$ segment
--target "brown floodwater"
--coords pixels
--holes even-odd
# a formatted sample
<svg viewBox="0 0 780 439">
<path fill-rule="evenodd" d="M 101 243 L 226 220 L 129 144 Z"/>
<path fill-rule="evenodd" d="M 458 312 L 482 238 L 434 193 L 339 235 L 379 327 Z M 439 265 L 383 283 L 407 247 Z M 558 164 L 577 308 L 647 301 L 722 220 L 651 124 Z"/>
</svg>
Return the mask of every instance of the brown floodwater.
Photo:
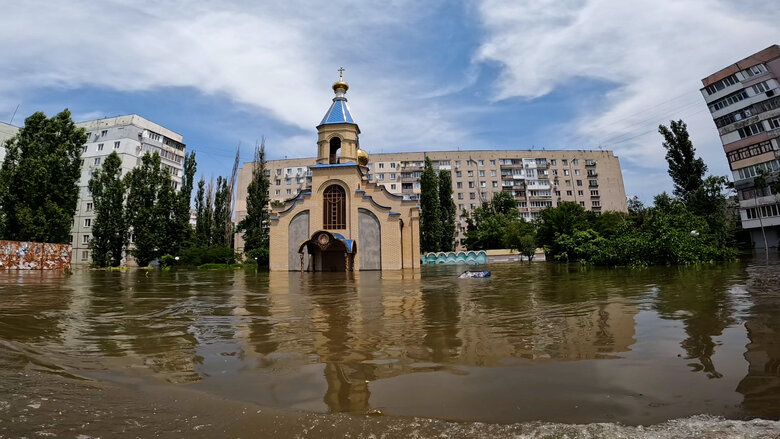
<svg viewBox="0 0 780 439">
<path fill-rule="evenodd" d="M 759 260 L 684 268 L 608 269 L 546 263 L 508 263 L 488 265 L 494 276 L 487 279 L 456 279 L 463 266 L 434 266 L 419 271 L 343 273 L 273 273 L 234 271 L 109 272 L 81 270 L 68 277 L 54 273 L 0 272 L 0 438 L 21 436 L 112 437 L 594 437 L 780 437 L 780 262 Z"/>
</svg>

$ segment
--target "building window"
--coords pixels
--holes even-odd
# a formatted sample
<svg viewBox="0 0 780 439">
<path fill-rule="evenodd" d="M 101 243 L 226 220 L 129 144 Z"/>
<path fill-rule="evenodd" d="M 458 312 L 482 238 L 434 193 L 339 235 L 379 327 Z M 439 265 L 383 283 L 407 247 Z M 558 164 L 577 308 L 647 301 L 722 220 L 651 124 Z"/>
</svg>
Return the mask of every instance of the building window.
<svg viewBox="0 0 780 439">
<path fill-rule="evenodd" d="M 467 174 L 469 176 L 467 177 L 472 177 L 474 176 L 473 171 L 469 170 Z"/>
<path fill-rule="evenodd" d="M 567 190 L 566 193 L 567 196 L 573 196 L 573 191 L 569 190 Z"/>
<path fill-rule="evenodd" d="M 463 204 L 459 204 L 458 206 L 459 210 L 463 211 L 464 209 L 465 211 L 465 205 Z"/>
<path fill-rule="evenodd" d="M 377 174 L 377 180 L 384 180 L 384 174 Z"/>
<path fill-rule="evenodd" d="M 458 195 L 458 199 L 460 200 L 464 199 L 463 193 L 461 192 L 459 192 Z"/>
<path fill-rule="evenodd" d="M 597 201 L 592 201 L 592 207 L 596 208 L 599 207 L 600 207 L 600 201 L 596 200 Z"/>
<path fill-rule="evenodd" d="M 576 185 L 578 186 L 582 186 L 582 180 L 576 180 Z"/>
<path fill-rule="evenodd" d="M 480 187 L 484 187 L 482 188 L 486 187 L 486 183 L 487 182 L 484 181 L 480 182 Z"/>
<path fill-rule="evenodd" d="M 346 229 L 345 215 L 346 209 L 346 195 L 344 189 L 339 185 L 334 184 L 327 187 L 323 193 L 324 211 L 324 229 Z"/>
<path fill-rule="evenodd" d="M 474 188 L 474 182 L 469 182 L 469 188 Z"/>
<path fill-rule="evenodd" d="M 478 162 L 478 166 L 484 166 L 484 160 L 479 160 Z"/>
<path fill-rule="evenodd" d="M 100 165 L 101 161 L 101 159 L 102 158 L 98 157 L 94 159 L 94 165 Z"/>
<path fill-rule="evenodd" d="M 119 149 L 120 147 L 120 141 L 115 141 L 114 144 L 114 149 Z"/>
<path fill-rule="evenodd" d="M 577 176 L 581 175 L 581 171 L 579 169 L 575 169 L 575 175 L 579 175 Z"/>
<path fill-rule="evenodd" d="M 456 177 L 461 178 L 462 176 L 462 171 L 456 171 Z"/>
<path fill-rule="evenodd" d="M 396 180 L 396 174 L 394 173 L 390 173 L 390 179 L 392 180 Z"/>
<path fill-rule="evenodd" d="M 384 163 L 379 163 L 378 165 L 379 169 L 383 169 L 384 167 Z"/>
<path fill-rule="evenodd" d="M 584 196 L 584 191 L 582 190 L 578 190 L 578 196 Z"/>
<path fill-rule="evenodd" d="M 390 163 L 390 167 L 393 169 L 397 168 L 396 167 L 396 163 L 392 162 L 394 163 Z"/>
<path fill-rule="evenodd" d="M 91 202 L 87 202 L 86 205 L 86 212 L 91 212 L 93 209 L 93 203 Z"/>
<path fill-rule="evenodd" d="M 566 176 L 570 175 L 570 173 L 568 169 L 564 169 L 563 172 L 564 172 L 564 176 Z"/>
<path fill-rule="evenodd" d="M 291 195 L 291 189 L 286 189 L 286 193 L 287 195 Z"/>
<path fill-rule="evenodd" d="M 292 179 L 291 178 L 287 178 L 286 181 L 286 185 L 291 185 L 292 181 Z"/>
<path fill-rule="evenodd" d="M 492 177 L 496 177 L 497 175 L 497 174 L 496 170 L 491 170 L 491 175 Z"/>
<path fill-rule="evenodd" d="M 82 238 L 82 243 L 84 244 L 88 244 L 90 239 L 90 235 L 83 235 Z"/>
<path fill-rule="evenodd" d="M 86 261 L 88 259 L 89 253 L 88 251 L 82 251 L 81 255 L 81 259 L 82 261 Z"/>
<path fill-rule="evenodd" d="M 101 136 L 106 136 L 108 132 L 108 130 L 102 130 L 101 132 Z"/>
<path fill-rule="evenodd" d="M 564 166 L 568 166 L 568 160 L 564 159 L 562 161 L 562 165 Z"/>
<path fill-rule="evenodd" d="M 758 123 L 746 126 L 737 130 L 741 138 L 745 138 L 754 135 L 758 134 L 764 131 L 764 127 L 762 123 L 758 121 Z M 770 124 L 771 126 L 771 121 Z"/>
<path fill-rule="evenodd" d="M 69 241 L 72 245 L 73 241 L 73 235 L 69 235 Z"/>
<path fill-rule="evenodd" d="M 491 166 L 495 166 L 496 165 L 496 161 L 494 160 L 490 160 L 490 164 Z"/>
<path fill-rule="evenodd" d="M 396 184 L 391 184 L 391 190 L 396 190 Z"/>
<path fill-rule="evenodd" d="M 456 186 L 458 189 L 462 188 L 462 182 L 458 182 L 457 181 Z"/>
<path fill-rule="evenodd" d="M 557 164 L 557 160 L 553 159 L 549 161 L 551 166 L 556 166 Z"/>
<path fill-rule="evenodd" d="M 99 143 L 97 146 L 97 151 L 102 151 L 104 146 L 104 144 L 103 143 Z"/>
<path fill-rule="evenodd" d="M 87 218 L 85 219 L 84 220 L 84 227 L 91 227 L 91 218 Z"/>
<path fill-rule="evenodd" d="M 498 187 L 498 182 L 496 181 L 494 181 L 493 180 L 492 185 L 494 188 L 497 187 Z"/>
<path fill-rule="evenodd" d="M 598 197 L 599 195 L 599 191 L 597 190 L 591 190 L 590 192 L 592 197 Z"/>
<path fill-rule="evenodd" d="M 275 191 L 275 195 L 280 195 L 280 190 L 278 189 L 276 190 Z"/>
<path fill-rule="evenodd" d="M 472 192 L 469 194 L 469 198 L 473 200 L 474 198 L 475 200 L 475 194 L 476 193 Z"/>
<path fill-rule="evenodd" d="M 86 145 L 85 144 L 82 148 L 82 152 L 85 153 L 87 152 L 88 146 Z"/>
</svg>

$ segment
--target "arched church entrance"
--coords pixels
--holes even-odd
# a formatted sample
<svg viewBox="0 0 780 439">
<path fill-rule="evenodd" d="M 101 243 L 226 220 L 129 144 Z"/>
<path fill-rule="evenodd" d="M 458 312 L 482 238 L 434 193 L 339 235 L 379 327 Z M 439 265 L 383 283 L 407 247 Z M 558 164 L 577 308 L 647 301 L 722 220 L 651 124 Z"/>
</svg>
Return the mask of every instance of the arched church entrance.
<svg viewBox="0 0 780 439">
<path fill-rule="evenodd" d="M 334 234 L 326 231 L 315 232 L 310 239 L 302 243 L 298 250 L 299 256 L 302 260 L 301 271 L 307 265 L 311 271 L 336 272 L 353 271 L 355 245 L 354 241 L 345 239 L 338 234 Z M 306 256 L 306 251 L 311 259 L 308 264 L 303 260 Z"/>
</svg>

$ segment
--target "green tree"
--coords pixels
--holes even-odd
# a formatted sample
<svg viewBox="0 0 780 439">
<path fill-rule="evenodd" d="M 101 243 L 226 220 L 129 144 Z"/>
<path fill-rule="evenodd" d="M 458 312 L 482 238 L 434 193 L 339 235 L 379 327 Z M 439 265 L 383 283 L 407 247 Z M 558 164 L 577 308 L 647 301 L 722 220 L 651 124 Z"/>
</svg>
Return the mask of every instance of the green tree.
<svg viewBox="0 0 780 439">
<path fill-rule="evenodd" d="M 122 260 L 127 241 L 128 225 L 124 209 L 125 193 L 125 184 L 122 178 L 122 159 L 114 150 L 104 161 L 102 167 L 97 169 L 88 183 L 88 187 L 92 195 L 95 217 L 92 227 L 92 238 L 89 244 L 92 251 L 92 264 L 97 267 L 119 266 Z"/>
<path fill-rule="evenodd" d="M 500 192 L 495 194 L 490 202 L 483 202 L 482 206 L 474 209 L 468 217 L 469 228 L 466 234 L 466 246 L 473 250 L 482 250 L 503 248 L 505 244 L 505 232 L 509 224 L 520 219 L 519 213 L 515 207 L 514 198 L 508 192 Z"/>
<path fill-rule="evenodd" d="M 575 231 L 581 231 L 589 228 L 588 215 L 584 208 L 578 204 L 573 202 L 563 202 L 554 208 L 547 208 L 541 211 L 538 219 L 537 236 L 539 244 L 545 246 L 546 253 L 551 253 L 547 250 L 552 250 L 551 256 L 555 256 L 554 247 L 550 247 L 556 242 L 556 235 L 573 235 Z"/>
<path fill-rule="evenodd" d="M 437 174 L 433 169 L 432 163 L 429 157 L 426 157 L 424 169 L 420 178 L 421 191 L 420 240 L 421 250 L 424 252 L 434 252 L 439 250 L 442 236 L 441 217 L 439 210 L 440 200 L 438 192 L 439 187 Z"/>
<path fill-rule="evenodd" d="M 214 208 L 211 238 L 213 245 L 222 246 L 226 247 L 230 244 L 228 240 L 229 237 L 228 232 L 230 226 L 229 209 L 228 203 L 230 202 L 229 193 L 229 189 L 227 183 L 227 179 L 220 176 L 217 179 L 216 190 L 214 198 Z"/>
<path fill-rule="evenodd" d="M 155 259 L 168 252 L 163 251 L 163 244 L 170 228 L 171 189 L 169 173 L 161 168 L 161 160 L 158 153 L 143 155 L 141 166 L 137 167 L 127 175 L 128 196 L 126 205 L 127 221 L 132 228 L 135 236 L 134 248 L 131 252 L 139 266 L 145 266 Z"/>
<path fill-rule="evenodd" d="M 517 204 L 513 196 L 508 192 L 502 191 L 494 194 L 490 202 L 490 206 L 493 213 L 498 214 L 509 214 L 512 212 L 516 212 L 516 208 Z"/>
<path fill-rule="evenodd" d="M 194 183 L 194 177 L 197 167 L 195 152 L 191 152 L 184 157 L 182 180 L 180 191 L 175 195 L 175 205 L 173 219 L 172 242 L 170 242 L 167 249 L 170 254 L 176 254 L 193 239 L 193 230 L 190 224 L 190 210 L 191 200 Z"/>
<path fill-rule="evenodd" d="M 454 250 L 455 222 L 456 207 L 452 197 L 453 196 L 451 175 L 448 170 L 441 170 L 438 175 L 439 191 L 439 208 L 441 227 L 442 231 L 441 238 L 440 251 L 447 252 Z"/>
<path fill-rule="evenodd" d="M 530 263 L 534 259 L 536 248 L 536 233 L 534 225 L 521 219 L 519 220 L 510 222 L 505 229 L 503 240 L 505 247 L 517 250 L 519 254 L 526 257 Z"/>
<path fill-rule="evenodd" d="M 206 185 L 205 181 L 202 177 L 198 183 L 198 188 L 195 202 L 196 208 L 196 219 L 195 242 L 200 247 L 208 247 L 211 243 L 211 229 L 212 219 L 211 194 L 206 192 Z"/>
<path fill-rule="evenodd" d="M 681 120 L 676 121 L 670 121 L 670 126 L 659 125 L 659 131 L 664 137 L 663 147 L 667 150 L 666 159 L 669 165 L 668 172 L 674 183 L 674 194 L 684 199 L 692 192 L 698 189 L 702 184 L 707 167 L 701 158 L 696 158 L 695 149 L 690 140 L 686 124 Z"/>
<path fill-rule="evenodd" d="M 62 243 L 68 243 L 79 193 L 78 181 L 81 175 L 81 154 L 83 146 L 87 139 L 83 129 L 75 126 L 69 111 L 65 110 L 49 119 L 40 111 L 27 118 L 18 134 L 6 142 L 6 156 L 0 170 L 0 237 L 11 240 Z"/>
<path fill-rule="evenodd" d="M 252 173 L 252 180 L 247 187 L 247 215 L 238 225 L 239 230 L 243 230 L 244 252 L 248 255 L 250 251 L 260 249 L 268 250 L 269 240 L 269 226 L 270 222 L 269 197 L 270 180 L 266 173 L 265 142 L 264 138 L 259 147 L 256 147 Z"/>
</svg>

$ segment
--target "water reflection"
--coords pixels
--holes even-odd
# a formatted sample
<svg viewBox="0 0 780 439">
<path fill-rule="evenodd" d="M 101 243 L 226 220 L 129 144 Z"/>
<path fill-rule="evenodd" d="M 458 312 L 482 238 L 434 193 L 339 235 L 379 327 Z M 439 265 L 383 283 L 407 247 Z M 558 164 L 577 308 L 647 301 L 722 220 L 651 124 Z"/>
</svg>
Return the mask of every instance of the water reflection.
<svg viewBox="0 0 780 439">
<path fill-rule="evenodd" d="M 681 269 L 663 267 L 644 270 L 582 268 L 578 265 L 538 264 L 494 265 L 492 279 L 457 280 L 458 267 L 431 267 L 421 272 L 363 273 L 259 273 L 186 271 L 164 273 L 139 271 L 118 272 L 82 271 L 69 278 L 0 274 L 0 367 L 21 369 L 33 354 L 72 368 L 151 376 L 175 383 L 215 383 L 212 387 L 267 404 L 363 414 L 393 404 L 414 406 L 415 387 L 432 379 L 450 383 L 451 388 L 440 390 L 442 399 L 461 399 L 460 386 L 472 386 L 474 408 L 496 396 L 481 387 L 482 374 L 522 389 L 525 374 L 550 382 L 549 392 L 562 392 L 560 373 L 593 383 L 583 398 L 641 394 L 632 383 L 613 376 L 629 367 L 662 370 L 676 380 L 694 373 L 731 386 L 731 395 L 744 395 L 744 412 L 772 418 L 780 415 L 780 342 L 775 341 L 780 329 L 777 266 L 734 264 Z M 743 348 L 723 336 L 728 330 L 742 331 L 750 340 L 743 359 L 722 356 Z M 704 381 L 691 380 L 690 393 L 716 391 Z M 11 345 L 29 352 L 27 361 L 8 353 Z M 659 383 L 660 399 L 677 397 Z M 530 396 L 514 395 L 502 404 L 510 405 Z M 383 383 L 398 383 L 393 398 Z M 739 361 L 743 361 L 748 376 L 738 376 Z M 291 389 L 289 398 L 279 394 L 280 388 Z"/>
<path fill-rule="evenodd" d="M 745 324 L 750 342 L 744 355 L 748 363 L 747 375 L 739 382 L 736 391 L 744 395 L 743 407 L 755 416 L 773 418 L 777 418 L 780 411 L 780 354 L 780 303 L 778 289 L 780 282 L 780 265 L 775 259 L 767 267 L 755 266 L 748 268 L 749 278 L 748 284 L 750 295 L 754 305 Z"/>
</svg>

